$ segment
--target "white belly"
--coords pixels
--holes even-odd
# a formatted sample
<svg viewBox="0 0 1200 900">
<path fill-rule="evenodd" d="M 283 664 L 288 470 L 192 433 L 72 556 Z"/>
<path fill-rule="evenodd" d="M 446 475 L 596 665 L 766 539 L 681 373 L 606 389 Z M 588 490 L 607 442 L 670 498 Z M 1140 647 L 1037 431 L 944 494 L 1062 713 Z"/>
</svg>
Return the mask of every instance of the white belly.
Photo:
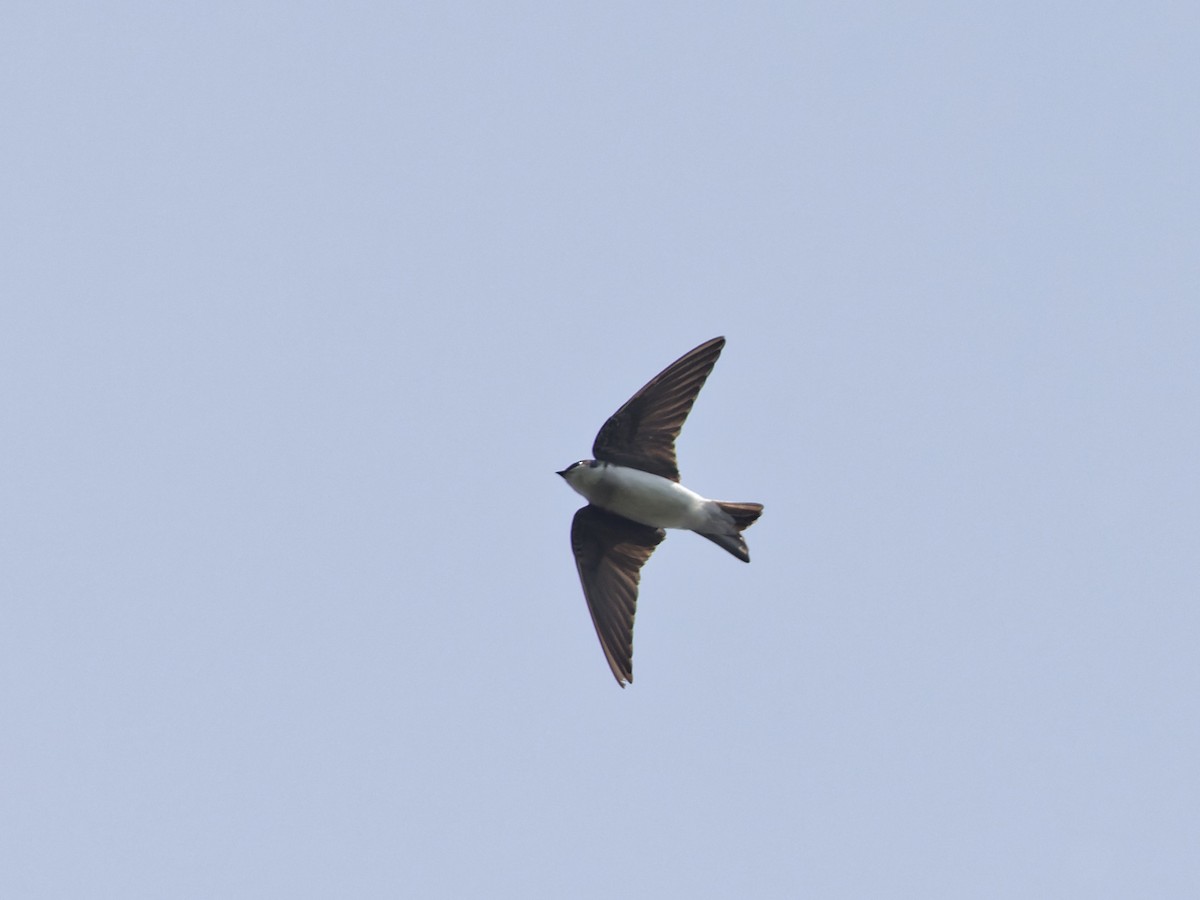
<svg viewBox="0 0 1200 900">
<path fill-rule="evenodd" d="M 585 495 L 594 504 L 629 519 L 652 527 L 706 530 L 711 523 L 710 501 L 671 480 L 635 469 L 610 464 L 603 467 L 601 476 Z"/>
</svg>

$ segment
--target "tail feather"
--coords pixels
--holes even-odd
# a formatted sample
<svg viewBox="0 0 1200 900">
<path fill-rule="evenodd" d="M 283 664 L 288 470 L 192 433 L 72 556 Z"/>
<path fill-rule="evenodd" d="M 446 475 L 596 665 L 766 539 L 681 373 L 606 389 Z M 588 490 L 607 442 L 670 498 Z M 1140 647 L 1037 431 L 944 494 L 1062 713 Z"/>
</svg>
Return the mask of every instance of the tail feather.
<svg viewBox="0 0 1200 900">
<path fill-rule="evenodd" d="M 756 503 L 741 503 L 716 501 L 719 508 L 731 518 L 736 531 L 732 533 L 712 533 L 698 532 L 704 537 L 714 542 L 742 561 L 749 563 L 750 559 L 747 545 L 740 533 L 754 523 L 762 513 L 763 505 Z"/>
<path fill-rule="evenodd" d="M 733 519 L 738 532 L 742 531 L 752 525 L 760 516 L 763 510 L 762 504 L 756 503 L 741 503 L 717 501 L 718 505 L 722 511 L 730 515 Z"/>
</svg>

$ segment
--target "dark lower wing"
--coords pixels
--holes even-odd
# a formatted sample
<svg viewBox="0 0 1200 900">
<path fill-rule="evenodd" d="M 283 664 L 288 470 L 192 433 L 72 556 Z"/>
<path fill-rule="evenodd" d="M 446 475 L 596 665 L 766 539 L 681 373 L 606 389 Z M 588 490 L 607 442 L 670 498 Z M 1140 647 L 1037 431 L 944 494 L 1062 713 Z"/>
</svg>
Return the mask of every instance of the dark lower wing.
<svg viewBox="0 0 1200 900">
<path fill-rule="evenodd" d="M 572 523 L 571 542 L 585 596 L 600 642 L 613 674 L 622 687 L 632 681 L 632 638 L 641 568 L 665 536 L 665 531 L 639 524 L 589 504 L 578 510 Z"/>
</svg>

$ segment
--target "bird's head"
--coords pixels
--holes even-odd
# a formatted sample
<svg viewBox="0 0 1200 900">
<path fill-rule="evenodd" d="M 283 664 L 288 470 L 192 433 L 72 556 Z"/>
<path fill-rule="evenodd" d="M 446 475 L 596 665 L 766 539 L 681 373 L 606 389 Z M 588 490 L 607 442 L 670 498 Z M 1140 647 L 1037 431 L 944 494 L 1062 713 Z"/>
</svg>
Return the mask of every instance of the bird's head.
<svg viewBox="0 0 1200 900">
<path fill-rule="evenodd" d="M 594 460 L 581 460 L 572 464 L 565 469 L 557 472 L 561 476 L 577 491 L 599 482 L 602 472 L 602 463 Z"/>
</svg>

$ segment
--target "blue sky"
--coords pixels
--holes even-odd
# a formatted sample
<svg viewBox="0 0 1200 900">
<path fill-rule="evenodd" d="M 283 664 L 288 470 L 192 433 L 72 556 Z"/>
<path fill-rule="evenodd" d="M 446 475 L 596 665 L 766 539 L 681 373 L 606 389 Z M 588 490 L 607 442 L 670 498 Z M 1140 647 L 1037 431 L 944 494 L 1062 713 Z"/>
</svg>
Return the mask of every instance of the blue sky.
<svg viewBox="0 0 1200 900">
<path fill-rule="evenodd" d="M 12 4 L 0 16 L 4 265 L 0 269 L 0 508 L 0 894 L 6 897 L 1008 897 L 1195 897 L 1200 889 L 1200 515 L 1200 163 L 1198 9 L 1192 4 L 606 4 L 364 4 Z M 765 503 L 746 567 L 695 535 L 671 534 L 644 571 L 632 688 L 616 688 L 588 619 L 566 537 L 578 499 L 553 472 L 588 453 L 597 427 L 641 384 L 684 351 L 720 333 L 729 343 L 678 444 L 684 482 L 706 495 Z"/>
</svg>

